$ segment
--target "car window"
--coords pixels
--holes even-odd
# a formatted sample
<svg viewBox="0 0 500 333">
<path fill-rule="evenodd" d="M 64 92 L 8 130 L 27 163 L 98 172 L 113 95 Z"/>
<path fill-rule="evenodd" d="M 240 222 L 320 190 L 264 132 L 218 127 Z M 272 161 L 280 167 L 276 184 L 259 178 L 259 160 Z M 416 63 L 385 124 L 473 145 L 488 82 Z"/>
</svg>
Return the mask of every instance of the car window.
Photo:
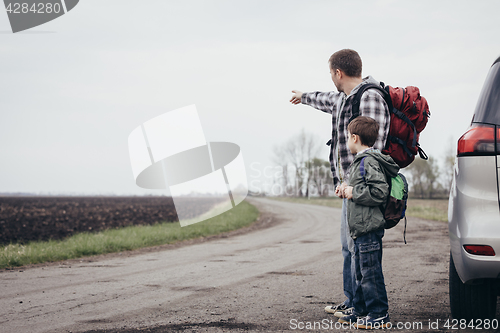
<svg viewBox="0 0 500 333">
<path fill-rule="evenodd" d="M 489 123 L 492 124 L 500 125 L 500 57 L 491 68 L 489 72 L 479 98 L 474 115 L 473 122 Z"/>
</svg>

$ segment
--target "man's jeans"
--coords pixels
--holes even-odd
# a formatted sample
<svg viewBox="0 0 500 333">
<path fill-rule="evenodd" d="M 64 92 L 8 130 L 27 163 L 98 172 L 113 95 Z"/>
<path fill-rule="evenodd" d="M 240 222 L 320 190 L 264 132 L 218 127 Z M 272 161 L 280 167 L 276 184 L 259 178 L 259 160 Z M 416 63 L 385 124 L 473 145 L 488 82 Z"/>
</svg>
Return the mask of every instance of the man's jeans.
<svg viewBox="0 0 500 333">
<path fill-rule="evenodd" d="M 382 269 L 382 238 L 384 235 L 384 228 L 358 237 L 354 241 L 355 288 L 353 305 L 355 314 L 360 315 L 368 314 L 370 317 L 377 318 L 381 317 L 387 314 L 388 310 L 388 302 Z"/>
<path fill-rule="evenodd" d="M 343 283 L 344 293 L 347 298 L 348 299 L 344 302 L 346 306 L 353 307 L 354 289 L 353 284 L 355 280 L 355 276 L 353 275 L 354 269 L 354 260 L 352 260 L 354 253 L 354 242 L 350 235 L 349 227 L 347 220 L 347 202 L 348 200 L 344 198 L 343 200 L 341 218 L 341 241 L 343 260 L 344 258 L 343 267 Z"/>
</svg>

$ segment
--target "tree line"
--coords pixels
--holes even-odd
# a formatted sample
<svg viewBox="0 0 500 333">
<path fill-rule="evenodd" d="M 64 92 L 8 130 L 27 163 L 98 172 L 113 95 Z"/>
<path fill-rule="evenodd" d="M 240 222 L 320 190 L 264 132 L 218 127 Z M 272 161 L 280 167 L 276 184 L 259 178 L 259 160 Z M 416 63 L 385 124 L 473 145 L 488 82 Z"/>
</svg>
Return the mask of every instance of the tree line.
<svg viewBox="0 0 500 333">
<path fill-rule="evenodd" d="M 283 143 L 275 146 L 273 150 L 274 155 L 273 162 L 282 169 L 280 176 L 274 179 L 275 184 L 282 188 L 281 195 L 286 196 L 306 197 L 315 196 L 325 197 L 334 195 L 333 180 L 330 167 L 330 162 L 317 156 L 322 142 L 318 137 L 303 130 L 298 134 L 293 136 Z M 413 163 L 400 171 L 407 178 L 409 185 L 409 196 L 414 198 L 431 199 L 442 199 L 447 198 L 451 187 L 455 157 L 451 145 L 445 155 L 441 157 L 441 167 L 437 159 L 431 156 L 427 161 L 417 157 Z"/>
</svg>

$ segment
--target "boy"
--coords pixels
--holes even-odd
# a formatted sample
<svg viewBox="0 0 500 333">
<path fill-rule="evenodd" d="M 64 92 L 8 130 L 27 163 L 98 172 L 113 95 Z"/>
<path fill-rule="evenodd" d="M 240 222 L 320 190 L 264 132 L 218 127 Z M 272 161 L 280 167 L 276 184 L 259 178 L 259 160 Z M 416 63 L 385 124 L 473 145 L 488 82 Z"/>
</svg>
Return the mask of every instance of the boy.
<svg viewBox="0 0 500 333">
<path fill-rule="evenodd" d="M 395 177 L 399 171 L 399 167 L 390 156 L 381 154 L 379 150 L 372 147 L 378 136 L 379 126 L 375 120 L 369 117 L 359 116 L 350 122 L 348 126 L 348 147 L 355 156 L 354 160 L 349 170 L 350 176 L 348 185 L 344 189 L 343 196 L 348 199 L 347 212 L 347 219 L 351 236 L 354 241 L 354 268 L 355 272 L 353 284 L 354 288 L 353 311 L 345 311 L 345 316 L 340 318 L 339 322 L 356 322 L 356 327 L 366 329 L 391 327 L 388 311 L 388 302 L 382 270 L 382 238 L 384 234 L 384 225 L 385 221 L 380 206 L 385 204 L 389 192 L 388 177 Z M 362 159 L 363 161 L 365 173 L 363 178 L 360 169 Z"/>
</svg>

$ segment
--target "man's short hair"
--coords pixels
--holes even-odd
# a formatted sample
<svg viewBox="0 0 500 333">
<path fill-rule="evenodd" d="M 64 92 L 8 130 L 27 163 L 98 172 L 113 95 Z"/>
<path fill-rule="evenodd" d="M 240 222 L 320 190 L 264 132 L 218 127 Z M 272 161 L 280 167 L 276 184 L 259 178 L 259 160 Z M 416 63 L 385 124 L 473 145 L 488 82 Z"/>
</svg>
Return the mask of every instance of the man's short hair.
<svg viewBox="0 0 500 333">
<path fill-rule="evenodd" d="M 329 60 L 330 68 L 334 70 L 339 69 L 343 71 L 347 76 L 352 77 L 361 77 L 362 73 L 362 62 L 360 57 L 358 53 L 351 49 L 344 49 L 334 53 Z"/>
<path fill-rule="evenodd" d="M 355 134 L 359 136 L 362 144 L 369 147 L 372 147 L 376 141 L 378 137 L 379 128 L 379 124 L 372 118 L 364 116 L 358 116 L 348 124 L 348 130 L 350 134 Z"/>
</svg>

